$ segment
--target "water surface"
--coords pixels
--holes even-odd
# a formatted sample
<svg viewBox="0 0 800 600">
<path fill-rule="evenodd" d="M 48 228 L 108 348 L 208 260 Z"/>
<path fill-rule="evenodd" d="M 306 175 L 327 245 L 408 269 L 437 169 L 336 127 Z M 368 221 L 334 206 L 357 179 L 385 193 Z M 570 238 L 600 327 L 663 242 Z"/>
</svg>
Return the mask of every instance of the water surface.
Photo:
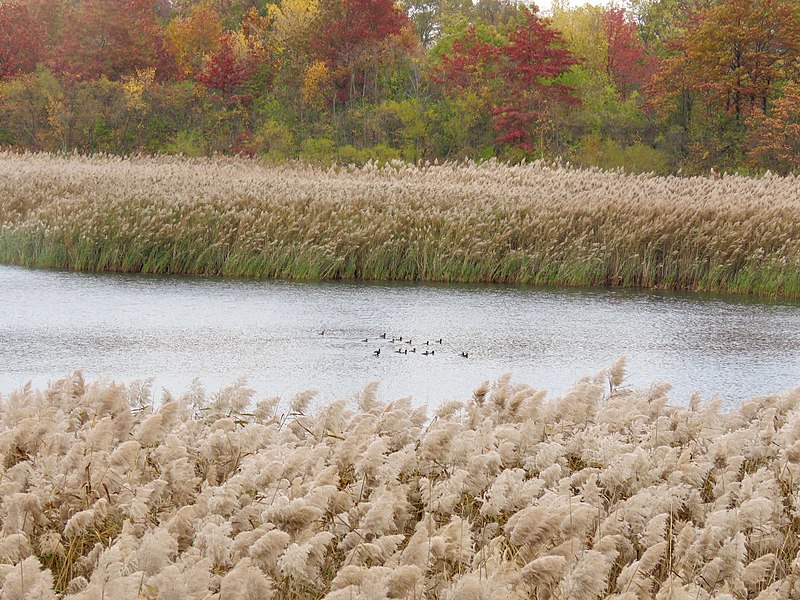
<svg viewBox="0 0 800 600">
<path fill-rule="evenodd" d="M 511 371 L 515 380 L 561 395 L 578 379 L 610 366 L 621 354 L 629 357 L 629 384 L 643 387 L 662 380 L 672 384 L 671 401 L 684 404 L 695 390 L 705 397 L 720 394 L 728 407 L 745 398 L 800 386 L 800 307 L 705 296 L 612 289 L 606 290 L 538 289 L 498 286 L 461 286 L 343 282 L 308 283 L 54 272 L 0 266 L 0 393 L 6 394 L 30 380 L 38 386 L 82 368 L 89 379 L 104 376 L 123 381 L 155 377 L 154 388 L 180 393 L 196 378 L 211 392 L 244 376 L 259 395 L 289 396 L 311 387 L 321 390 L 321 401 L 351 396 L 371 381 L 380 381 L 380 396 L 386 400 L 409 395 L 418 403 L 434 405 L 449 399 L 466 399 L 477 385 Z M 413 345 L 394 343 L 377 336 L 412 338 Z M 392 352 L 397 347 L 418 349 L 409 355 Z M 434 356 L 422 356 L 424 349 L 436 350 Z"/>
</svg>

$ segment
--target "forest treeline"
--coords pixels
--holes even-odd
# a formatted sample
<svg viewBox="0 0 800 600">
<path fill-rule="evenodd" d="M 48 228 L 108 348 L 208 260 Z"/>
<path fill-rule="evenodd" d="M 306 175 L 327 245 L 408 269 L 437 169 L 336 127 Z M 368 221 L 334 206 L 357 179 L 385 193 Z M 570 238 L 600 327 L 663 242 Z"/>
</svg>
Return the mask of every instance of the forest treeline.
<svg viewBox="0 0 800 600">
<path fill-rule="evenodd" d="M 503 0 L 250 0 L 0 0 L 0 145 L 21 149 L 91 153 L 239 153 L 277 160 L 296 157 L 320 163 L 500 157 L 504 160 L 562 157 L 576 164 L 654 172 L 796 172 L 800 167 L 800 4 L 795 0 L 630 0 L 624 5 L 574 7 L 558 1 L 546 16 L 533 5 Z"/>
</svg>

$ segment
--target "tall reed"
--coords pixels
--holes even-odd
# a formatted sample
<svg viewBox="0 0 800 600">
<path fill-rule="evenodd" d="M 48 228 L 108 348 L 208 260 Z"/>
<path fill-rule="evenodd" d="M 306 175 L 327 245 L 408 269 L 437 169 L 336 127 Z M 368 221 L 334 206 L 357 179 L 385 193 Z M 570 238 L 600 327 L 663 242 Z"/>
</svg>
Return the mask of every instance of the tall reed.
<svg viewBox="0 0 800 600">
<path fill-rule="evenodd" d="M 266 166 L 250 160 L 231 158 L 200 159 L 87 157 L 0 153 L 0 262 L 69 269 L 311 279 L 378 279 L 598 286 L 633 286 L 716 291 L 800 298 L 800 179 L 793 177 L 660 177 L 578 169 L 539 162 L 513 166 L 493 162 L 412 166 L 396 163 L 379 166 L 323 168 L 300 164 Z"/>
<path fill-rule="evenodd" d="M 732 413 L 719 412 L 719 401 L 704 403 L 694 397 L 683 408 L 668 404 L 668 385 L 635 391 L 622 386 L 622 363 L 608 371 L 582 381 L 566 396 L 545 401 L 544 394 L 506 379 L 479 386 L 471 398 L 442 405 L 432 419 L 407 399 L 383 403 L 370 385 L 351 405 L 343 400 L 310 412 L 311 394 L 300 394 L 284 406 L 275 399 L 253 401 L 253 392 L 238 384 L 211 396 L 197 388 L 153 406 L 147 384 L 87 383 L 79 373 L 53 383 L 47 390 L 22 389 L 0 400 L 0 597 L 16 600 L 127 600 L 133 598 L 173 600 L 361 599 L 495 599 L 798 598 L 800 590 L 800 390 L 748 400 Z"/>
</svg>

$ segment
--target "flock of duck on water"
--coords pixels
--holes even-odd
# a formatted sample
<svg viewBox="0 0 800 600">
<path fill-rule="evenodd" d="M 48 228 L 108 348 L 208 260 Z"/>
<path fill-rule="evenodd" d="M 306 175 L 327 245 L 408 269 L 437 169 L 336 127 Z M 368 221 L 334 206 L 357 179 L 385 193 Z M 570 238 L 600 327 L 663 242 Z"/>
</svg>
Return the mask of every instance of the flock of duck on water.
<svg viewBox="0 0 800 600">
<path fill-rule="evenodd" d="M 417 353 L 417 346 L 413 345 L 411 337 L 404 339 L 403 336 L 387 338 L 387 334 L 385 331 L 372 341 L 378 341 L 383 340 L 395 344 L 403 344 L 394 348 L 394 353 L 406 355 L 410 353 Z M 425 346 L 425 349 L 418 353 L 424 356 L 434 356 L 436 345 L 443 346 L 443 338 L 433 340 L 427 340 L 423 343 L 418 344 L 420 347 Z M 376 357 L 380 357 L 381 353 L 381 347 L 372 352 Z M 460 357 L 465 358 L 469 358 L 469 352 L 461 351 Z M 326 330 L 322 329 L 318 334 L 322 336 L 326 335 Z M 367 344 L 372 340 L 365 338 L 360 341 Z M 405 349 L 404 345 L 411 346 Z"/>
</svg>

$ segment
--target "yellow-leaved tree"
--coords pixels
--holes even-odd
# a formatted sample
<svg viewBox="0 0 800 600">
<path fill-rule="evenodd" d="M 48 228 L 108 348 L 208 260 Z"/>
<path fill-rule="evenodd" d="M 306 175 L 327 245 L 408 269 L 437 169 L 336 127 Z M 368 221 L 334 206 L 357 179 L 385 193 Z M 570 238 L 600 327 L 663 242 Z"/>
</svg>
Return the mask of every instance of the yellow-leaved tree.
<svg viewBox="0 0 800 600">
<path fill-rule="evenodd" d="M 167 48 L 172 55 L 183 78 L 192 79 L 201 74 L 205 58 L 219 49 L 223 31 L 223 27 L 218 14 L 208 1 L 194 6 L 186 17 L 172 20 L 165 29 L 164 36 Z"/>
<path fill-rule="evenodd" d="M 302 100 L 304 104 L 317 108 L 322 108 L 326 98 L 326 92 L 330 86 L 331 82 L 331 73 L 329 69 L 323 61 L 317 60 L 306 66 L 302 92 Z"/>
</svg>

